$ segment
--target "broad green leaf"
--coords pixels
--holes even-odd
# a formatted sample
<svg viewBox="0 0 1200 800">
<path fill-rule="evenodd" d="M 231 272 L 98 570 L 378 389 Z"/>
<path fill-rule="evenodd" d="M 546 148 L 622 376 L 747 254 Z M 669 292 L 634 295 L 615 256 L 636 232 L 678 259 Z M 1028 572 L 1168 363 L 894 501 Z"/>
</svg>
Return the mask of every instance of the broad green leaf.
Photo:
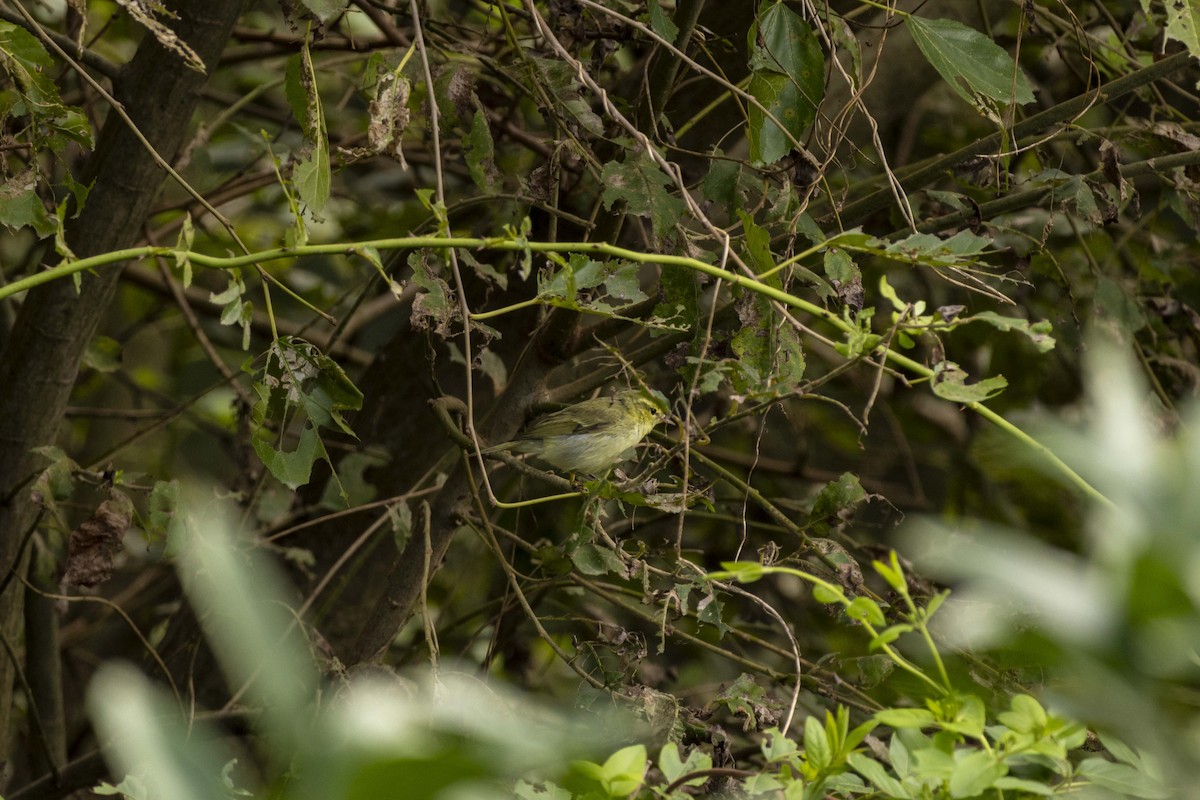
<svg viewBox="0 0 1200 800">
<path fill-rule="evenodd" d="M 1007 764 L 998 760 L 995 755 L 984 751 L 975 751 L 957 759 L 949 781 L 949 787 L 952 798 L 965 798 L 974 797 L 993 787 L 995 781 L 1007 774 Z"/>
<path fill-rule="evenodd" d="M 44 203 L 37 193 L 38 183 L 37 172 L 31 167 L 16 175 L 8 178 L 0 186 L 0 224 L 16 230 L 26 226 L 31 227 L 40 238 L 45 238 L 54 234 L 57 228 Z"/>
<path fill-rule="evenodd" d="M 818 584 L 813 587 L 813 597 L 818 603 L 827 604 L 840 603 L 845 601 L 845 596 L 839 588 L 832 588 L 822 584 Z"/>
<path fill-rule="evenodd" d="M 648 0 L 648 11 L 650 23 L 652 30 L 668 42 L 674 43 L 679 33 L 679 28 L 663 8 L 660 0 Z"/>
<path fill-rule="evenodd" d="M 1053 349 L 1056 343 L 1052 335 L 1053 327 L 1049 320 L 1044 320 L 1032 323 L 1026 320 L 1003 316 L 995 312 L 989 311 L 983 311 L 968 317 L 969 321 L 980 321 L 992 326 L 1001 331 L 1015 331 L 1028 337 L 1039 352 L 1045 353 Z"/>
<path fill-rule="evenodd" d="M 1054 787 L 1038 781 L 1005 776 L 997 779 L 992 784 L 993 788 L 1007 792 L 1013 792 L 1019 797 L 1022 793 L 1043 796 L 1053 796 L 1056 792 Z"/>
<path fill-rule="evenodd" d="M 472 120 L 471 128 L 463 142 L 465 158 L 470 175 L 476 186 L 486 194 L 496 194 L 502 187 L 502 177 L 495 165 L 494 145 L 487 118 L 482 110 L 477 109 Z"/>
<path fill-rule="evenodd" d="M 1032 102 L 1035 98 L 1027 78 L 1009 55 L 985 35 L 957 21 L 946 19 L 924 19 L 914 14 L 904 17 L 914 40 L 927 59 L 960 97 L 985 114 L 994 114 L 998 108 L 1012 102 L 1023 104 Z"/>
<path fill-rule="evenodd" d="M 851 753 L 847 758 L 848 764 L 887 797 L 905 800 L 911 796 L 900 781 L 888 773 L 886 767 L 879 762 L 862 753 Z"/>
<path fill-rule="evenodd" d="M 689 773 L 710 769 L 713 764 L 710 756 L 697 747 L 691 750 L 686 761 L 680 759 L 677 743 L 669 742 L 661 749 L 658 765 L 664 776 L 669 782 L 673 782 L 679 778 Z M 708 776 L 701 776 L 685 782 L 683 786 L 698 786 L 707 782 Z"/>
<path fill-rule="evenodd" d="M 411 318 L 414 328 L 432 330 L 444 338 L 452 333 L 451 323 L 458 319 L 458 309 L 449 286 L 436 271 L 436 256 L 427 250 L 413 252 L 408 259 L 408 264 L 412 269 L 412 283 L 424 290 L 416 295 L 412 304 Z"/>
<path fill-rule="evenodd" d="M 584 97 L 581 91 L 576 73 L 569 65 L 558 59 L 540 58 L 530 58 L 529 60 L 553 97 L 580 126 L 586 132 L 597 137 L 603 136 L 605 132 L 604 123 L 592 109 L 590 101 Z"/>
<path fill-rule="evenodd" d="M 751 159 L 757 163 L 772 164 L 788 153 L 812 123 L 824 92 L 824 57 L 820 44 L 808 23 L 784 4 L 763 2 L 758 17 L 748 33 L 751 74 L 748 91 L 762 104 L 749 106 L 748 131 Z M 772 120 L 762 109 L 770 113 Z"/>
<path fill-rule="evenodd" d="M 799 748 L 795 741 L 787 737 L 777 728 L 773 727 L 764 732 L 765 736 L 761 745 L 762 753 L 768 762 L 778 762 L 791 759 L 799 752 Z"/>
<path fill-rule="evenodd" d="M 817 716 L 813 715 L 805 719 L 804 740 L 804 749 L 806 760 L 818 770 L 823 770 L 831 765 L 833 754 L 832 747 L 824 727 Z"/>
<path fill-rule="evenodd" d="M 588 543 L 580 544 L 570 555 L 571 560 L 580 573 L 591 576 L 598 576 L 608 574 L 625 575 L 625 567 L 623 563 L 611 549 Z"/>
<path fill-rule="evenodd" d="M 1047 717 L 1045 710 L 1035 698 L 1024 694 L 1017 694 L 1010 700 L 1010 710 L 1000 713 L 997 717 L 998 721 L 1012 730 L 1023 733 L 1034 733 L 1043 729 L 1046 725 Z"/>
<path fill-rule="evenodd" d="M 78 108 L 64 105 L 54 78 L 54 62 L 36 37 L 25 29 L 8 21 L 0 21 L 0 75 L 7 75 L 9 81 L 0 81 L 0 85 L 11 85 L 13 89 L 0 95 L 1 119 L 11 114 L 16 117 L 28 117 L 41 129 L 34 131 L 35 140 L 46 143 L 55 153 L 61 153 L 69 139 L 88 149 L 92 148 L 92 134 L 89 121 Z M 43 131 L 50 131 L 50 136 L 44 136 Z"/>
<path fill-rule="evenodd" d="M 180 502 L 181 483 L 175 479 L 168 481 L 156 481 L 148 499 L 148 510 L 145 520 L 144 530 L 151 541 L 163 541 L 166 537 Z"/>
<path fill-rule="evenodd" d="M 893 709 L 884 709 L 875 713 L 873 718 L 881 724 L 897 729 L 908 728 L 922 728 L 931 727 L 937 722 L 933 712 L 926 709 L 909 709 L 895 708 Z"/>
<path fill-rule="evenodd" d="M 814 501 L 810 518 L 813 522 L 837 515 L 847 515 L 867 499 L 867 494 L 856 475 L 846 471 L 834 481 L 827 483 L 821 490 Z"/>
<path fill-rule="evenodd" d="M 634 793 L 641 785 L 647 769 L 647 753 L 645 745 L 638 744 L 623 748 L 610 756 L 602 766 L 599 777 L 602 784 L 609 792 L 611 797 L 627 797 Z"/>
<path fill-rule="evenodd" d="M 311 427 L 305 427 L 301 432 L 296 448 L 290 452 L 276 448 L 272 442 L 260 436 L 255 436 L 252 441 L 255 451 L 274 477 L 290 489 L 294 490 L 309 482 L 313 465 L 317 459 L 325 457 L 324 448 L 315 430 Z"/>
<path fill-rule="evenodd" d="M 709 573 L 708 578 L 712 580 L 734 580 L 741 583 L 752 583 L 762 578 L 765 573 L 763 565 L 757 562 L 721 562 L 723 571 Z"/>
<path fill-rule="evenodd" d="M 936 365 L 931 386 L 935 395 L 949 401 L 959 403 L 971 403 L 984 401 L 1000 393 L 1007 385 L 1007 380 L 1001 375 L 979 381 L 973 384 L 966 384 L 967 373 L 953 362 L 945 361 Z"/>
<path fill-rule="evenodd" d="M 806 364 L 803 346 L 795 329 L 777 316 L 767 298 L 757 292 L 744 292 L 735 304 L 740 325 L 731 342 L 731 347 L 738 360 L 739 371 L 733 383 L 737 391 L 753 394 L 766 394 L 779 390 L 789 390 L 803 380 Z"/>
<path fill-rule="evenodd" d="M 715 594 L 709 594 L 697 602 L 697 620 L 702 623 L 710 625 L 717 629 L 719 638 L 723 638 L 729 629 L 724 617 L 724 605 Z"/>
<path fill-rule="evenodd" d="M 318 215 L 324 209 L 330 196 L 331 174 L 328 138 L 323 107 L 316 84 L 316 73 L 309 48 L 305 45 L 298 55 L 289 60 L 285 74 L 286 93 L 293 112 L 305 135 L 306 144 L 294 158 L 292 179 L 298 194 L 313 215 Z"/>
<path fill-rule="evenodd" d="M 670 193 L 666 188 L 672 182 L 645 151 L 624 162 L 610 162 L 604 165 L 601 175 L 601 181 L 604 185 L 602 200 L 605 207 L 611 210 L 618 203 L 624 203 L 628 213 L 649 218 L 655 233 L 660 238 L 672 233 L 676 223 L 687 209 L 684 202 Z"/>
<path fill-rule="evenodd" d="M 1193 0 L 1160 0 L 1154 4 L 1149 0 L 1141 0 L 1142 10 L 1149 15 L 1152 6 L 1161 5 L 1166 17 L 1165 33 L 1168 38 L 1181 42 L 1194 57 L 1200 54 L 1200 4 Z"/>
<path fill-rule="evenodd" d="M 348 4 L 349 0 L 300 0 L 300 2 L 322 22 L 326 22 L 344 11 Z"/>
<path fill-rule="evenodd" d="M 633 262 L 622 264 L 609 264 L 603 284 L 608 294 L 612 297 L 630 304 L 638 303 L 648 298 L 641 286 L 641 276 L 639 266 Z"/>
<path fill-rule="evenodd" d="M 961 733 L 972 738 L 982 737 L 986 723 L 986 710 L 981 699 L 974 695 L 954 695 L 932 706 L 936 712 L 939 706 L 943 709 L 941 727 L 945 730 Z"/>
<path fill-rule="evenodd" d="M 897 640 L 900 636 L 913 630 L 913 626 L 906 624 L 897 624 L 889 627 L 882 631 L 869 642 L 868 647 L 870 651 L 876 650 Z"/>
<path fill-rule="evenodd" d="M 889 563 L 885 563 L 878 560 L 873 561 L 873 566 L 877 573 L 897 592 L 904 592 L 907 588 L 906 579 L 896 554 L 894 550 L 889 552 Z"/>
<path fill-rule="evenodd" d="M 1082 761 L 1078 766 L 1076 774 L 1100 786 L 1124 795 L 1153 800 L 1174 796 L 1174 792 L 1160 782 L 1136 768 L 1127 764 L 1111 762 L 1101 758 L 1089 758 Z"/>
<path fill-rule="evenodd" d="M 293 181 L 300 197 L 312 213 L 319 214 L 325 207 L 330 196 L 331 174 L 327 140 L 323 133 L 310 151 L 297 157 L 294 166 Z"/>
<path fill-rule="evenodd" d="M 375 486 L 366 479 L 367 470 L 381 466 L 387 463 L 389 459 L 380 449 L 351 452 L 339 460 L 337 466 L 338 481 L 331 481 L 326 484 L 320 503 L 321 507 L 335 512 L 344 508 L 368 503 L 376 499 L 378 492 Z"/>
<path fill-rule="evenodd" d="M 846 609 L 847 616 L 857 621 L 865 621 L 876 627 L 884 625 L 886 621 L 881 610 L 875 601 L 867 597 L 858 597 L 850 602 Z"/>
</svg>

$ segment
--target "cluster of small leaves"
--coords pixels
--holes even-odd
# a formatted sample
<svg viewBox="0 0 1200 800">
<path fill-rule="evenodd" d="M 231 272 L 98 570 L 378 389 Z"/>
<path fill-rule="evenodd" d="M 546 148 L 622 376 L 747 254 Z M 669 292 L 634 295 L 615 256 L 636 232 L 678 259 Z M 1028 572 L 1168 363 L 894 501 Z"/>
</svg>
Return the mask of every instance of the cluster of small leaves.
<svg viewBox="0 0 1200 800">
<path fill-rule="evenodd" d="M 319 435 L 320 428 L 338 431 L 350 436 L 355 435 L 342 414 L 361 408 L 362 394 L 336 362 L 310 343 L 296 338 L 284 337 L 275 341 L 264 356 L 264 366 L 257 372 L 254 387 L 258 400 L 251 412 L 255 427 L 253 446 L 265 465 L 281 483 L 293 490 L 309 482 L 313 464 L 319 459 L 329 461 L 329 455 Z M 293 448 L 286 447 L 284 441 L 298 421 L 300 425 L 297 442 Z"/>
<path fill-rule="evenodd" d="M 55 69 L 54 61 L 36 37 L 21 27 L 6 21 L 0 21 L 0 70 L 11 87 L 0 105 L 0 126 L 4 131 L 5 150 L 11 146 L 32 152 L 48 150 L 58 159 L 65 159 L 72 144 L 88 149 L 92 148 L 92 130 L 88 119 L 80 109 L 66 104 L 52 76 Z M 42 238 L 61 234 L 69 200 L 73 198 L 80 207 L 87 196 L 87 188 L 71 179 L 69 172 L 63 172 L 65 197 L 50 204 L 55 211 L 47 211 L 47 200 L 54 195 L 37 159 L 32 159 L 16 174 L 10 173 L 8 159 L 4 158 L 0 188 L 0 223 L 14 230 L 29 226 Z"/>
</svg>

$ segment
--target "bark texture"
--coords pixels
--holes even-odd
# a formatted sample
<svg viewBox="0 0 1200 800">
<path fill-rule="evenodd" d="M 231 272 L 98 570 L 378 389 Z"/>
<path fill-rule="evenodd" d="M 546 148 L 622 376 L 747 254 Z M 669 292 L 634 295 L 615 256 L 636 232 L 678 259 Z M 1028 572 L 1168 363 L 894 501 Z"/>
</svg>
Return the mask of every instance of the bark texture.
<svg viewBox="0 0 1200 800">
<path fill-rule="evenodd" d="M 21 568 L 21 547 L 38 514 L 28 490 L 42 460 L 30 451 L 36 447 L 54 444 L 85 349 L 110 303 L 121 272 L 108 268 L 97 275 L 85 275 L 79 293 L 71 281 L 58 281 L 31 291 L 24 300 L 0 362 L 0 490 L 0 575 Z M 82 180 L 95 182 L 82 214 L 68 227 L 68 242 L 76 256 L 83 257 L 133 245 L 140 239 L 144 222 L 165 174 L 122 119 L 110 112 L 104 124 Z M 147 36 L 114 88 L 115 96 L 153 147 L 169 162 L 183 143 L 206 76 L 187 68 L 181 59 Z M 195 0 L 173 4 L 180 17 L 172 26 L 212 71 L 243 5 L 243 0 Z M 9 581 L 0 601 L 0 631 L 12 642 L 20 641 L 24 588 L 20 581 Z M 13 664 L 6 658 L 0 665 L 0 753 L 8 753 Z"/>
</svg>

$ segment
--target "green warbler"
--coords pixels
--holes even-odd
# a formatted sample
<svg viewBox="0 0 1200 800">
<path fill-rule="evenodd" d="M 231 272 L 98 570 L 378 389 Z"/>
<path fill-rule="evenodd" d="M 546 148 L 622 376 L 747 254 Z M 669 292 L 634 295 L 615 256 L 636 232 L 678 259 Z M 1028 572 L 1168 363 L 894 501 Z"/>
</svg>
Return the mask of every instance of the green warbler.
<svg viewBox="0 0 1200 800">
<path fill-rule="evenodd" d="M 524 429 L 519 439 L 490 447 L 482 451 L 486 454 L 504 450 L 535 455 L 560 470 L 595 475 L 603 474 L 622 461 L 626 452 L 641 442 L 657 423 L 665 418 L 665 413 L 656 401 L 636 390 L 625 390 L 613 396 L 590 399 L 538 418 Z"/>
</svg>

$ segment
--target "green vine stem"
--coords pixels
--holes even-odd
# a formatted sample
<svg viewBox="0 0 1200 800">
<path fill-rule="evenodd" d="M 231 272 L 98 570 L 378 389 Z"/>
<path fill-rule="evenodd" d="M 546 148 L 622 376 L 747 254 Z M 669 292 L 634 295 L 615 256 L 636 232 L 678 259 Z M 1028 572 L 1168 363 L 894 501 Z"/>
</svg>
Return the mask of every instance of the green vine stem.
<svg viewBox="0 0 1200 800">
<path fill-rule="evenodd" d="M 603 242 L 539 242 L 507 237 L 481 238 L 432 236 L 413 236 L 344 243 L 317 244 L 269 249 L 245 255 L 217 256 L 166 246 L 144 246 L 118 250 L 64 263 L 0 287 L 0 300 L 56 280 L 97 268 L 145 258 L 168 257 L 207 268 L 227 270 L 286 259 L 320 255 L 357 255 L 368 249 L 382 250 L 439 249 L 459 248 L 486 251 L 591 254 L 621 259 L 640 264 L 654 264 L 693 270 L 760 294 L 788 307 L 798 309 L 821 319 L 846 334 L 856 333 L 855 325 L 827 309 L 760 281 L 687 256 L 641 252 Z M 965 407 L 982 416 L 1038 452 L 1072 484 L 1093 500 L 1112 506 L 1112 502 L 1045 446 L 999 414 L 979 402 L 967 402 Z M 891 362 L 923 378 L 934 378 L 934 370 L 890 348 L 880 347 L 875 351 Z M 495 315 L 485 311 L 475 319 Z"/>
</svg>

